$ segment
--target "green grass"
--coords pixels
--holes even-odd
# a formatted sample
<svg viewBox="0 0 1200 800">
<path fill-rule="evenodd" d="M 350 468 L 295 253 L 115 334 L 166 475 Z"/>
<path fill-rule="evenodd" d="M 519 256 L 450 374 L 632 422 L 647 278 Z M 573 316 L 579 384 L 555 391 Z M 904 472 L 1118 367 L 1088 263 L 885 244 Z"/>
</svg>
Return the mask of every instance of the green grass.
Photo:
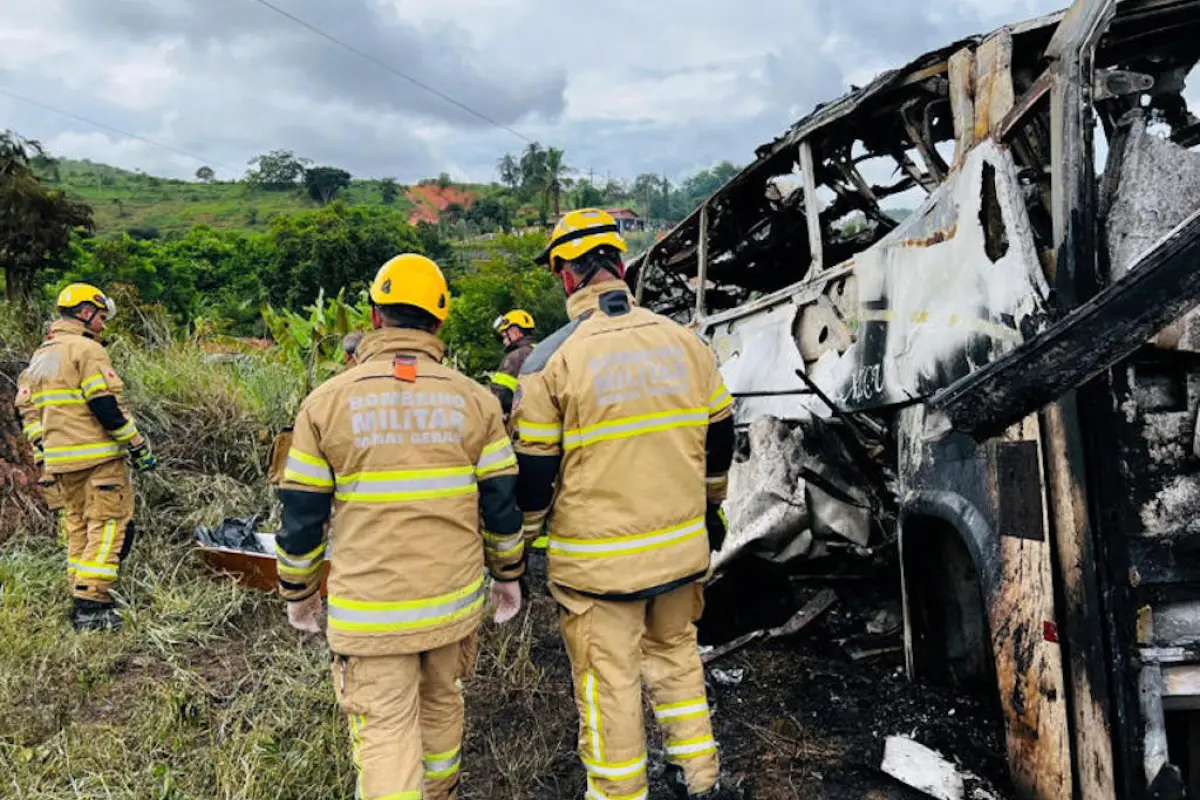
<svg viewBox="0 0 1200 800">
<path fill-rule="evenodd" d="M 239 182 L 207 183 L 160 178 L 91 162 L 63 159 L 58 162 L 57 180 L 52 172 L 42 171 L 42 178 L 50 187 L 62 189 L 91 205 L 98 234 L 141 228 L 156 228 L 160 233 L 183 232 L 197 224 L 250 231 L 265 229 L 272 216 L 293 214 L 318 207 L 302 190 L 280 191 L 258 190 Z M 337 195 L 351 204 L 382 205 L 382 182 L 377 180 L 357 180 Z M 392 207 L 404 211 L 412 207 L 401 189 Z"/>
<path fill-rule="evenodd" d="M 336 705 L 329 677 L 329 656 L 323 637 L 300 636 L 287 626 L 282 600 L 270 593 L 246 589 L 205 569 L 190 545 L 195 526 L 263 511 L 277 524 L 278 506 L 264 476 L 269 433 L 289 418 L 302 378 L 267 354 L 230 362 L 209 359 L 197 343 L 173 341 L 159 347 L 120 339 L 112 345 L 114 360 L 127 385 L 127 401 L 162 459 L 158 471 L 137 477 L 136 543 L 123 567 L 117 595 L 126 606 L 124 631 L 114 634 L 73 632 L 67 619 L 71 605 L 62 552 L 46 512 L 23 515 L 0 547 L 0 796 L 40 800 L 334 800 L 353 796 L 354 773 L 344 717 Z M 515 623 L 500 629 L 485 625 L 476 675 L 469 680 L 463 799 L 563 797 L 574 792 L 582 780 L 574 753 L 575 717 L 565 656 L 556 638 L 553 603 L 544 595 Z M 0 313 L 0 336 L 15 335 L 20 329 Z"/>
</svg>

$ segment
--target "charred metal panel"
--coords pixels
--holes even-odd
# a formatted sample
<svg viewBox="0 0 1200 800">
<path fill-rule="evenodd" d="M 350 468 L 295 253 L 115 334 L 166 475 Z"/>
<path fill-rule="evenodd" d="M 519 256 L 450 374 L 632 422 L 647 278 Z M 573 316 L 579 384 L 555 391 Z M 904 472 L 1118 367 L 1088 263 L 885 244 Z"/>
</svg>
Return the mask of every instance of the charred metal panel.
<svg viewBox="0 0 1200 800">
<path fill-rule="evenodd" d="M 803 286 L 817 293 L 789 290 L 745 308 L 710 318 L 704 329 L 717 354 L 727 386 L 733 394 L 805 388 L 791 373 L 802 368 L 844 409 L 857 410 L 908 402 L 931 394 L 1017 347 L 1043 316 L 1045 288 L 1011 155 L 988 141 L 972 150 L 963 166 L 934 193 L 921 208 L 874 247 L 858 255 L 853 262 Z M 849 347 L 829 347 L 812 364 L 805 361 L 793 332 L 798 307 L 814 304 L 821 290 L 849 274 L 857 297 L 827 307 L 843 315 L 846 329 L 854 338 Z M 798 395 L 793 398 L 750 398 L 737 409 L 740 423 L 766 412 L 788 420 L 829 413 L 818 399 Z M 997 250 L 995 231 L 989 237 L 984 222 L 990 209 L 1000 219 L 1003 247 Z M 844 333 L 837 329 L 829 335 L 844 343 Z"/>
<path fill-rule="evenodd" d="M 1005 719 L 1010 768 L 1021 797 L 1066 799 L 1072 796 L 1066 700 L 1060 646 L 1043 635 L 1045 624 L 1055 620 L 1050 544 L 1045 534 L 1037 420 L 1032 418 L 1010 432 L 1007 440 L 978 444 L 966 436 L 952 435 L 939 441 L 925 441 L 921 407 L 903 410 L 900 429 L 901 549 L 908 548 L 913 526 L 929 516 L 946 521 L 958 532 L 975 561 L 984 591 L 997 688 Z M 1007 526 L 1011 535 L 1000 535 Z"/>
</svg>

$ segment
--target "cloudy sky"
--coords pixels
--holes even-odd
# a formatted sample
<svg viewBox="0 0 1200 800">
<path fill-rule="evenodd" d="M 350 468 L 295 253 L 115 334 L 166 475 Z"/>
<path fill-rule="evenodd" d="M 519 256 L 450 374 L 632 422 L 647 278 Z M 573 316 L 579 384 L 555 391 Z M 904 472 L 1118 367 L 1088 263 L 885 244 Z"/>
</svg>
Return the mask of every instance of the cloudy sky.
<svg viewBox="0 0 1200 800">
<path fill-rule="evenodd" d="M 275 5 L 524 136 L 565 149 L 570 164 L 600 176 L 626 177 L 650 170 L 676 177 L 725 159 L 745 164 L 756 147 L 822 102 L 926 51 L 960 37 L 1054 10 L 1067 0 L 620 0 L 596 4 L 564 4 L 559 0 L 270 0 Z M 380 68 L 251 0 L 0 0 L 0 126 L 40 140 L 55 154 L 100 161 L 161 175 L 191 177 L 201 160 L 111 132 L 4 95 L 11 92 L 198 156 L 225 178 L 242 175 L 250 156 L 281 147 L 359 176 L 394 176 L 404 182 L 446 171 L 457 179 L 493 180 L 497 158 L 526 144 L 520 138 Z"/>
</svg>

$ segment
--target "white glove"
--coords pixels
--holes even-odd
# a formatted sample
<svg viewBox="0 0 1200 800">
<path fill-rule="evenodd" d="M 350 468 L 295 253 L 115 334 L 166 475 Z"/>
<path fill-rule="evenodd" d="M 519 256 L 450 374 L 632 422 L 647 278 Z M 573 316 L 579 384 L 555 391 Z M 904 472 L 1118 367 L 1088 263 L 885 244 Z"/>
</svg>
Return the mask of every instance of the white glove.
<svg viewBox="0 0 1200 800">
<path fill-rule="evenodd" d="M 325 614 L 320 592 L 314 592 L 314 594 L 304 600 L 287 603 L 288 622 L 297 631 L 308 633 L 319 633 L 324 630 L 325 622 Z"/>
<path fill-rule="evenodd" d="M 490 599 L 495 608 L 494 622 L 502 624 L 510 620 L 517 615 L 521 608 L 522 602 L 522 594 L 519 581 L 493 581 L 490 593 Z"/>
</svg>

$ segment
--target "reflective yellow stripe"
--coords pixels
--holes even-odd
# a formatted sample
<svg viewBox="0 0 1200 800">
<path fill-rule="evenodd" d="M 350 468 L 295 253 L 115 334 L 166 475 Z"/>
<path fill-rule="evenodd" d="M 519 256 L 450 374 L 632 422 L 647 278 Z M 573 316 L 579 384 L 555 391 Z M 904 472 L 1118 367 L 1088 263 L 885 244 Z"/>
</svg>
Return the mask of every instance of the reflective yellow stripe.
<svg viewBox="0 0 1200 800">
<path fill-rule="evenodd" d="M 594 672 L 587 670 L 584 676 L 583 692 L 586 712 L 586 722 L 592 748 L 594 762 L 603 764 L 604 758 L 601 713 L 599 708 L 597 682 Z"/>
<path fill-rule="evenodd" d="M 618 795 L 611 795 L 604 792 L 595 784 L 591 775 L 587 776 L 587 790 L 585 796 L 585 800 L 648 800 L 648 789 L 643 789 L 632 794 Z"/>
<path fill-rule="evenodd" d="M 285 468 L 285 480 L 319 488 L 332 488 L 334 484 L 333 473 L 328 462 L 321 458 L 310 455 L 293 447 L 288 450 L 288 456 Z"/>
<path fill-rule="evenodd" d="M 712 395 L 709 400 L 709 410 L 711 414 L 715 414 L 732 405 L 732 398 L 723 383 Z"/>
<path fill-rule="evenodd" d="M 652 709 L 657 720 L 661 721 L 670 720 L 675 721 L 707 715 L 710 711 L 705 697 L 668 704 L 656 705 Z"/>
<path fill-rule="evenodd" d="M 517 461 L 510 439 L 506 436 L 484 448 L 475 468 L 476 476 L 481 479 L 487 475 L 507 468 L 516 465 Z"/>
<path fill-rule="evenodd" d="M 81 405 L 85 403 L 82 392 L 78 390 L 46 390 L 34 394 L 32 397 L 35 407 L 61 405 Z"/>
<path fill-rule="evenodd" d="M 464 588 L 450 594 L 410 601 L 382 602 L 358 601 L 330 595 L 328 617 L 330 627 L 344 630 L 394 632 L 437 627 L 465 617 L 482 607 L 485 597 L 482 574 L 476 581 Z"/>
<path fill-rule="evenodd" d="M 570 450 L 604 441 L 628 438 L 645 434 L 680 428 L 706 426 L 709 420 L 709 408 L 689 408 L 621 418 L 592 425 L 583 428 L 565 431 L 563 435 L 563 445 L 565 450 Z"/>
<path fill-rule="evenodd" d="M 117 442 L 124 443 L 129 441 L 139 434 L 134 422 L 131 418 L 125 425 L 112 432 L 111 435 Z"/>
<path fill-rule="evenodd" d="M 32 442 L 44 434 L 44 428 L 41 422 L 35 421 L 25 426 L 23 430 L 24 434 Z"/>
<path fill-rule="evenodd" d="M 105 523 L 101 548 L 97 558 L 97 562 L 103 564 L 108 563 L 114 541 L 117 528 L 116 520 L 110 519 Z"/>
<path fill-rule="evenodd" d="M 326 548 L 326 543 L 322 542 L 318 547 L 306 554 L 294 556 L 284 551 L 277 541 L 275 548 L 277 563 L 277 572 L 291 576 L 304 577 L 312 574 L 319 570 L 323 561 L 322 557 Z"/>
<path fill-rule="evenodd" d="M 581 759 L 588 774 L 593 776 L 615 780 L 622 780 L 634 777 L 645 771 L 647 762 L 645 752 L 636 758 L 621 763 L 599 763 L 586 758 Z"/>
<path fill-rule="evenodd" d="M 520 554 L 524 546 L 524 539 L 521 531 L 511 535 L 501 536 L 484 530 L 482 534 L 488 550 L 498 557 L 505 558 Z"/>
<path fill-rule="evenodd" d="M 81 387 L 82 393 L 84 397 L 89 399 L 96 394 L 100 392 L 108 389 L 108 385 L 101 374 L 97 373 L 82 382 Z"/>
<path fill-rule="evenodd" d="M 549 537 L 549 554 L 575 558 L 591 558 L 619 556 L 645 552 L 680 543 L 707 534 L 703 515 L 671 527 L 636 535 L 590 539 L 564 538 L 551 533 Z"/>
<path fill-rule="evenodd" d="M 562 425 L 554 424 L 534 423 L 519 419 L 517 426 L 518 433 L 520 440 L 530 442 L 553 443 L 559 442 L 562 437 Z"/>
<path fill-rule="evenodd" d="M 517 389 L 518 385 L 518 381 L 516 377 L 501 372 L 497 372 L 492 374 L 491 378 L 492 382 L 513 391 Z"/>
<path fill-rule="evenodd" d="M 471 466 L 395 471 L 365 472 L 337 477 L 337 490 L 335 496 L 338 500 L 360 502 L 387 502 L 416 501 L 477 493 L 475 470 Z"/>
<path fill-rule="evenodd" d="M 83 562 L 81 561 L 76 563 L 75 568 L 76 575 L 80 577 L 87 577 L 110 578 L 115 579 L 118 575 L 118 569 L 116 565 L 108 564 L 97 562 Z"/>
<path fill-rule="evenodd" d="M 706 754 L 716 750 L 716 742 L 710 734 L 685 740 L 669 741 L 666 747 L 667 755 L 674 759 L 686 759 Z"/>
<path fill-rule="evenodd" d="M 116 442 L 80 445 L 50 448 L 45 449 L 45 461 L 48 466 L 58 464 L 86 461 L 111 455 L 121 455 L 122 449 Z"/>
<path fill-rule="evenodd" d="M 421 791 L 402 791 L 404 792 L 394 793 L 375 798 L 372 800 L 420 800 L 423 796 Z"/>
<path fill-rule="evenodd" d="M 424 755 L 422 759 L 426 778 L 430 780 L 440 780 L 452 776 L 459 770 L 461 761 L 461 751 L 458 746 L 451 750 L 443 753 Z"/>
</svg>

